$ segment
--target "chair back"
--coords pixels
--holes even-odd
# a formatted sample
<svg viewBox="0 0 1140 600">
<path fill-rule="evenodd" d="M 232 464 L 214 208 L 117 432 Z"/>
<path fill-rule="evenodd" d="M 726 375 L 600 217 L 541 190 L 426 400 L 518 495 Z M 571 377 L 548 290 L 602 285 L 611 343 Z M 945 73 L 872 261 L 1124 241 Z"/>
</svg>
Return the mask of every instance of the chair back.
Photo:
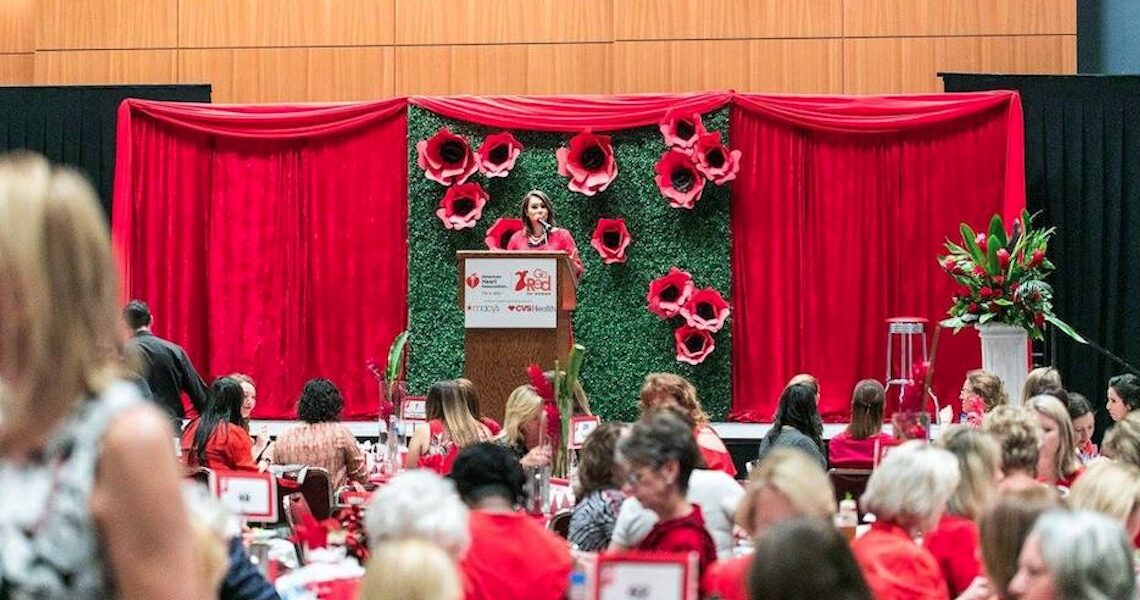
<svg viewBox="0 0 1140 600">
<path fill-rule="evenodd" d="M 307 467 L 297 471 L 283 473 L 282 478 L 295 484 L 295 490 L 303 495 L 314 517 L 319 521 L 330 517 L 334 508 L 334 496 L 329 473 L 326 469 L 317 467 Z"/>
<path fill-rule="evenodd" d="M 196 468 L 193 472 L 188 474 L 186 478 L 190 479 L 199 484 L 204 486 L 208 489 L 212 489 L 211 484 L 214 475 L 212 470 L 204 466 Z"/>
<path fill-rule="evenodd" d="M 843 500 L 848 494 L 858 503 L 866 488 L 869 479 L 873 471 L 869 469 L 834 468 L 828 470 L 828 476 L 834 488 L 837 503 Z M 859 503 L 858 508 L 860 520 L 864 516 L 865 512 Z"/>
<path fill-rule="evenodd" d="M 550 519 L 549 528 L 564 539 L 568 539 L 571 519 L 571 511 L 565 510 L 557 513 Z"/>
</svg>

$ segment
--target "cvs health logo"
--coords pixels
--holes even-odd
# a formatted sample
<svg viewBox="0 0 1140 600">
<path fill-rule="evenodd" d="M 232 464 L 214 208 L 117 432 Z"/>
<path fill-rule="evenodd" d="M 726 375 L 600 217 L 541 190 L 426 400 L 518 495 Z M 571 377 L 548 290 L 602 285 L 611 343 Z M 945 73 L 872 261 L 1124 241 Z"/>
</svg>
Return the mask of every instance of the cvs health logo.
<svg viewBox="0 0 1140 600">
<path fill-rule="evenodd" d="M 524 290 L 534 292 L 539 291 L 548 292 L 552 291 L 552 279 L 551 274 L 541 269 L 536 269 L 532 271 L 528 270 L 522 270 L 515 273 L 517 277 L 515 285 L 515 291 L 520 291 Z"/>
<path fill-rule="evenodd" d="M 480 277 L 476 274 L 472 274 L 471 276 L 467 277 L 465 281 L 467 286 L 473 289 L 479 286 L 480 282 Z"/>
</svg>

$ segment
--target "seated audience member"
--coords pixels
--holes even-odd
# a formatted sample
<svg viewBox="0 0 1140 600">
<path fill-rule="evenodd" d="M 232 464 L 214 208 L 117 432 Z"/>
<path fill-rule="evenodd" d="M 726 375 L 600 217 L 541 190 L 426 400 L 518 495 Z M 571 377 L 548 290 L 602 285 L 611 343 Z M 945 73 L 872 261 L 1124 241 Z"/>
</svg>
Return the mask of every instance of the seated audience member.
<svg viewBox="0 0 1140 600">
<path fill-rule="evenodd" d="M 707 415 L 704 411 L 697 396 L 696 389 L 687 379 L 673 373 L 650 373 L 645 379 L 640 392 L 640 404 L 642 415 L 664 406 L 673 406 L 688 414 L 688 419 L 694 423 L 693 434 L 696 440 L 706 468 L 725 472 L 734 478 L 737 472 L 731 456 L 723 442 L 711 426 Z"/>
<path fill-rule="evenodd" d="M 1073 510 L 1086 510 L 1101 513 L 1119 522 L 1125 529 L 1128 539 L 1135 540 L 1140 532 L 1140 468 L 1124 462 L 1096 461 L 1073 486 L 1071 492 L 1065 499 Z"/>
<path fill-rule="evenodd" d="M 621 479 L 614 457 L 617 440 L 625 428 L 621 423 L 603 423 L 590 433 L 581 448 L 578 472 L 578 483 L 575 493 L 577 501 L 572 513 L 569 527 L 568 540 L 582 551 L 604 551 L 609 544 L 618 512 L 622 504 Z"/>
<path fill-rule="evenodd" d="M 1001 476 L 1001 452 L 998 443 L 989 435 L 963 425 L 952 425 L 938 439 L 938 445 L 953 454 L 958 462 L 960 480 L 938 525 L 923 537 L 923 545 L 934 557 L 948 585 L 949 596 L 954 599 L 966 591 L 974 580 L 982 573 L 979 549 L 979 532 L 977 522 L 996 498 L 997 484 Z"/>
<path fill-rule="evenodd" d="M 952 453 L 919 441 L 909 441 L 890 451 L 871 476 L 861 500 L 864 509 L 877 517 L 869 532 L 852 542 L 854 554 L 875 597 L 880 600 L 929 599 L 949 599 L 947 584 L 933 555 L 914 541 L 916 537 L 935 528 L 959 482 L 957 461 Z"/>
<path fill-rule="evenodd" d="M 761 441 L 758 456 L 761 462 L 768 452 L 777 447 L 791 447 L 804 452 L 817 461 L 821 468 L 827 469 L 827 462 L 823 453 L 822 422 L 816 401 L 816 392 L 806 383 L 791 384 L 782 391 L 772 426 Z"/>
<path fill-rule="evenodd" d="M 449 473 L 456 457 L 462 449 L 473 444 L 490 439 L 490 430 L 478 420 L 469 407 L 468 399 L 464 396 L 461 385 L 456 381 L 440 381 L 430 386 L 426 399 L 427 427 L 418 428 L 410 440 L 407 461 L 407 468 L 428 468 L 444 476 Z"/>
<path fill-rule="evenodd" d="M 241 408 L 242 425 L 246 432 L 250 434 L 250 420 L 252 412 L 256 405 L 256 389 L 253 379 L 248 375 L 241 373 L 233 373 L 228 376 L 240 382 L 243 392 L 243 400 Z M 270 442 L 267 427 L 262 426 L 255 436 L 251 435 L 252 445 L 252 454 L 256 463 L 266 452 Z"/>
<path fill-rule="evenodd" d="M 498 435 L 502 429 L 501 424 L 490 418 L 482 415 L 479 398 L 475 384 L 467 378 L 459 378 L 455 380 L 460 394 L 464 399 L 471 413 L 480 423 L 484 425 L 492 436 Z"/>
<path fill-rule="evenodd" d="M 968 371 L 959 396 L 964 410 L 969 406 L 971 397 L 978 397 L 982 402 L 983 412 L 988 413 L 998 406 L 1008 404 L 1008 397 L 1004 389 L 1003 383 L 997 375 L 981 369 Z"/>
<path fill-rule="evenodd" d="M 815 376 L 808 373 L 799 373 L 790 378 L 785 385 L 785 388 L 792 385 L 801 384 L 806 384 L 811 388 L 815 395 L 815 400 L 817 405 L 819 404 L 821 397 L 821 390 L 818 379 Z"/>
<path fill-rule="evenodd" d="M 758 544 L 769 529 L 790 519 L 813 518 L 831 527 L 836 508 L 834 489 L 828 477 L 816 463 L 803 453 L 789 448 L 778 448 L 770 453 L 750 474 L 748 487 L 736 513 L 736 524 Z M 754 556 L 746 555 L 719 560 L 711 566 L 705 576 L 703 586 L 707 594 L 725 600 L 748 600 L 746 578 Z"/>
<path fill-rule="evenodd" d="M 1132 600 L 1136 598 L 1136 574 L 1132 548 L 1125 537 L 1120 524 L 1100 514 L 1084 511 L 1069 512 L 1056 511 L 1042 515 L 1027 538 L 1019 557 L 1017 572 L 1010 584 L 1010 594 L 1017 598 L 1049 600 Z"/>
<path fill-rule="evenodd" d="M 460 600 L 465 597 L 460 574 L 454 559 L 439 547 L 421 539 L 409 538 L 383 542 L 373 550 L 357 596 L 358 600 Z"/>
<path fill-rule="evenodd" d="M 186 480 L 182 488 L 182 496 L 189 512 L 196 544 L 199 550 L 199 580 L 209 582 L 201 597 L 219 600 L 276 600 L 279 594 L 251 561 L 243 543 L 240 524 L 205 487 Z"/>
<path fill-rule="evenodd" d="M 686 500 L 700 507 L 706 528 L 714 542 L 718 556 L 728 556 L 734 547 L 733 516 L 744 493 L 742 486 L 733 478 L 723 471 L 700 468 L 700 455 L 698 461 L 689 475 Z M 619 550 L 637 547 L 658 521 L 658 514 L 641 504 L 637 496 L 627 493 L 614 526 L 610 550 Z M 694 426 L 689 413 L 676 406 L 667 405 L 653 410 L 642 418 L 643 422 L 656 415 L 666 414 L 682 422 L 692 430 Z"/>
<path fill-rule="evenodd" d="M 750 600 L 872 600 L 871 592 L 844 536 L 829 521 L 807 517 L 799 517 L 776 525 L 758 541 L 747 582 Z"/>
<path fill-rule="evenodd" d="M 633 549 L 645 551 L 675 553 L 696 552 L 699 557 L 699 568 L 701 576 L 717 556 L 716 546 L 706 527 L 701 508 L 688 500 L 689 477 L 701 457 L 688 425 L 669 411 L 654 411 L 632 426 L 630 433 L 619 440 L 616 456 L 626 475 L 623 491 L 638 500 L 642 506 L 656 514 L 658 520 L 651 530 Z"/>
<path fill-rule="evenodd" d="M 468 522 L 468 510 L 459 497 L 452 482 L 429 470 L 420 469 L 401 472 L 373 495 L 364 513 L 364 523 L 370 547 L 374 548 L 386 542 L 412 538 L 424 539 L 440 547 L 455 559 L 459 559 L 469 545 Z"/>
<path fill-rule="evenodd" d="M 339 389 L 328 379 L 319 378 L 307 381 L 297 404 L 297 416 L 304 423 L 292 427 L 279 435 L 274 445 L 274 461 L 279 464 L 298 464 L 327 469 L 334 490 L 349 481 L 365 482 L 368 474 L 365 460 L 354 435 L 343 425 L 338 422 L 343 408 L 343 398 Z"/>
<path fill-rule="evenodd" d="M 1063 383 L 1059 372 L 1053 367 L 1039 367 L 1029 371 L 1021 392 L 1020 404 L 1024 405 L 1032 397 L 1046 393 L 1051 390 L 1060 390 L 1064 389 Z"/>
<path fill-rule="evenodd" d="M 466 600 L 561 600 L 567 591 L 572 561 L 566 541 L 544 527 L 532 517 L 517 509 L 525 502 L 524 475 L 518 460 L 504 447 L 491 443 L 477 443 L 461 451 L 450 473 L 461 498 L 470 508 L 469 518 L 470 546 L 459 566 L 465 577 Z"/>
<path fill-rule="evenodd" d="M 1001 447 L 1003 478 L 999 484 L 999 491 L 1005 491 L 1040 486 L 1037 480 L 1037 469 L 1042 432 L 1039 421 L 1020 407 L 1006 406 L 999 406 L 984 418 L 982 431 L 994 437 Z"/>
<path fill-rule="evenodd" d="M 1107 393 L 1107 401 L 1106 408 L 1113 422 L 1120 422 L 1127 414 L 1140 408 L 1140 378 L 1130 373 L 1112 377 L 1109 381 L 1109 387 Z"/>
<path fill-rule="evenodd" d="M 589 400 L 581 384 L 580 380 L 575 380 L 572 392 L 573 405 L 571 413 L 575 416 L 592 416 L 593 414 L 591 410 Z M 544 377 L 549 384 L 553 387 L 554 383 L 554 370 L 544 372 Z M 565 371 L 562 371 L 562 376 L 566 375 Z"/>
<path fill-rule="evenodd" d="M 884 446 L 898 445 L 893 436 L 882 433 L 882 424 L 885 395 L 884 388 L 876 379 L 864 379 L 855 386 L 852 397 L 851 422 L 845 430 L 828 441 L 828 456 L 831 466 L 840 468 L 870 469 L 876 461 L 877 452 Z"/>
<path fill-rule="evenodd" d="M 239 382 L 231 377 L 222 377 L 215 380 L 211 386 L 205 412 L 201 417 L 188 424 L 181 437 L 183 463 L 192 468 L 203 466 L 216 470 L 258 471 L 258 465 L 254 463 L 252 456 L 252 442 L 241 424 L 241 405 L 243 401 L 243 392 Z"/>
<path fill-rule="evenodd" d="M 1087 464 L 1099 455 L 1098 449 L 1092 441 L 1095 431 L 1095 415 L 1091 405 L 1084 395 L 1071 391 L 1068 395 L 1067 411 L 1073 424 L 1074 434 L 1074 445 L 1077 451 L 1078 459 L 1082 464 Z"/>
<path fill-rule="evenodd" d="M 1101 451 L 1104 456 L 1119 462 L 1123 462 L 1140 467 L 1140 411 L 1134 414 L 1130 413 L 1114 425 L 1105 435 L 1103 439 Z"/>
<path fill-rule="evenodd" d="M 1043 483 L 1068 489 L 1083 472 L 1083 467 L 1078 458 L 1073 442 L 1075 436 L 1072 423 L 1065 405 L 1053 395 L 1039 395 L 1030 398 L 1026 405 L 1026 409 L 1036 416 L 1041 426 L 1042 439 L 1037 466 L 1037 478 Z"/>
<path fill-rule="evenodd" d="M 551 465 L 552 451 L 550 442 L 542 443 L 543 431 L 544 401 L 535 388 L 529 384 L 517 387 L 511 392 L 506 404 L 503 428 L 499 436 L 494 441 L 510 450 L 516 457 L 524 468 L 530 468 Z"/>
<path fill-rule="evenodd" d="M 1001 494 L 991 509 L 984 514 L 979 522 L 981 553 L 990 588 L 997 597 L 1003 600 L 1010 598 L 1009 584 L 1017 570 L 1018 558 L 1025 540 L 1040 515 L 1063 506 L 1059 495 L 1055 489 L 1039 485 L 1022 488 Z"/>
</svg>

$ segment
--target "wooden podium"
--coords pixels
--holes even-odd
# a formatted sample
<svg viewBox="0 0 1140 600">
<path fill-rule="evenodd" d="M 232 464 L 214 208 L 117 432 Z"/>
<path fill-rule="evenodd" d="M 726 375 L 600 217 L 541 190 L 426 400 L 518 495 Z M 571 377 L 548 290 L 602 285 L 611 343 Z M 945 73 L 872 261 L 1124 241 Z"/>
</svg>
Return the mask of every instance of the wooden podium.
<svg viewBox="0 0 1140 600">
<path fill-rule="evenodd" d="M 565 366 L 571 344 L 571 314 L 576 305 L 576 279 L 574 269 L 565 251 L 510 252 L 496 251 L 457 251 L 459 303 L 464 315 L 465 337 L 465 377 L 475 383 L 483 415 L 502 422 L 509 393 L 518 386 L 528 382 L 526 367 L 537 363 L 544 371 L 553 369 L 555 359 Z"/>
</svg>

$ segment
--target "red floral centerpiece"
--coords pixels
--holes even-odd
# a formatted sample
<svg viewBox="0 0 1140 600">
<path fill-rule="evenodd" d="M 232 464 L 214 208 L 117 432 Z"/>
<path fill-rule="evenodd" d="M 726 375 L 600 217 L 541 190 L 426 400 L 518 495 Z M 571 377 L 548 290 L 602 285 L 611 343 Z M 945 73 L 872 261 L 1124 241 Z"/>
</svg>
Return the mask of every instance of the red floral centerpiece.
<svg viewBox="0 0 1140 600">
<path fill-rule="evenodd" d="M 488 135 L 476 153 L 476 160 L 479 171 L 489 178 L 496 177 L 506 177 L 513 168 L 523 148 L 522 144 L 509 132 L 501 132 L 496 134 Z"/>
<path fill-rule="evenodd" d="M 417 142 L 417 163 L 424 171 L 427 178 L 447 186 L 464 183 L 477 169 L 475 157 L 466 139 L 453 133 L 445 127 L 428 139 Z"/>
<path fill-rule="evenodd" d="M 490 197 L 478 183 L 466 183 L 449 188 L 440 202 L 436 214 L 447 229 L 453 229 L 457 230 L 474 227 L 476 223 L 481 217 L 483 208 Z"/>
<path fill-rule="evenodd" d="M 617 174 L 617 168 L 610 136 L 594 134 L 588 130 L 573 136 L 569 141 L 569 146 L 557 149 L 556 153 L 559 174 L 569 178 L 568 186 L 570 190 L 591 196 L 608 188 Z"/>
<path fill-rule="evenodd" d="M 624 219 L 618 218 L 603 218 L 598 221 L 592 236 L 591 244 L 599 254 L 605 264 L 625 263 L 626 259 L 626 250 L 631 242 L 631 238 Z"/>
</svg>

